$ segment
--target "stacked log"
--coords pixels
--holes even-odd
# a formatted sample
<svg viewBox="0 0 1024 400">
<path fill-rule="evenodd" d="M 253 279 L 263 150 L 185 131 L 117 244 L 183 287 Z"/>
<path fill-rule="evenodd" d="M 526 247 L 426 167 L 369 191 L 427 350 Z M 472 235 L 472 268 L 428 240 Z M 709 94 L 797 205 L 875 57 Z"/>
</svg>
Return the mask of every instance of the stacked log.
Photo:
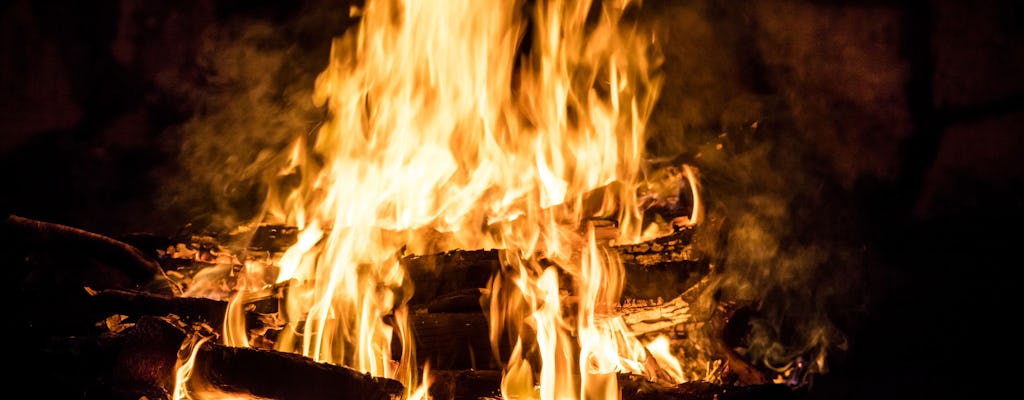
<svg viewBox="0 0 1024 400">
<path fill-rule="evenodd" d="M 159 259 L 151 249 L 141 250 L 129 243 L 82 230 L 10 215 L 3 226 L 3 260 L 7 276 L 19 289 L 7 291 L 6 304 L 19 304 L 4 326 L 18 345 L 14 358 L 21 368 L 13 377 L 34 386 L 42 397 L 97 399 L 162 399 L 172 397 L 175 370 L 183 343 L 201 335 L 214 338 L 221 330 L 227 305 L 223 300 L 181 296 L 173 274 L 205 265 L 203 260 Z M 419 365 L 430 364 L 433 383 L 430 392 L 434 399 L 499 398 L 501 361 L 493 356 L 479 298 L 489 279 L 500 267 L 496 250 L 458 250 L 439 254 L 409 256 L 401 259 L 416 287 L 409 307 Z M 223 346 L 212 340 L 198 346 L 191 383 L 207 390 L 245 394 L 254 398 L 299 399 L 358 398 L 398 398 L 405 391 L 397 381 L 371 377 L 345 367 L 322 363 L 297 355 L 264 348 L 241 349 Z M 676 334 L 680 327 L 695 322 L 683 289 L 696 288 L 713 267 L 696 253 L 690 243 L 693 232 L 686 229 L 649 243 L 617 247 L 626 266 L 627 282 L 663 282 L 675 296 L 659 299 L 640 285 L 626 291 L 631 301 L 622 308 L 622 319 L 637 334 Z M 644 377 L 620 376 L 623 398 L 663 399 L 740 398 L 752 392 L 785 398 L 775 385 L 750 385 L 745 389 L 723 384 L 665 386 Z M 268 227 L 255 231 L 252 251 L 271 251 L 287 246 L 294 236 L 288 227 Z M 274 312 L 286 284 L 277 286 L 253 304 L 247 319 L 251 329 L 260 329 L 266 313 Z M 204 238 L 202 246 L 211 246 L 211 238 Z"/>
</svg>

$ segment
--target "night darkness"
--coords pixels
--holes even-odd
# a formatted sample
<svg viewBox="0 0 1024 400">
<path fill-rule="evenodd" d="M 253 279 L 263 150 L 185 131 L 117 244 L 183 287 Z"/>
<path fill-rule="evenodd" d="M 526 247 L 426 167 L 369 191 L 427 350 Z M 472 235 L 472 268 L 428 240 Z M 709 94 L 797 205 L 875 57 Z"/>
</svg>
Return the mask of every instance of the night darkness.
<svg viewBox="0 0 1024 400">
<path fill-rule="evenodd" d="M 782 251 L 771 258 L 733 257 L 735 265 L 767 263 L 790 266 L 803 286 L 772 285 L 774 296 L 821 300 L 821 311 L 846 338 L 846 350 L 833 353 L 829 372 L 816 378 L 807 396 L 814 399 L 981 398 L 1016 389 L 1015 291 L 1024 203 L 1019 187 L 1024 179 L 1024 28 L 1024 5 L 1011 1 L 863 1 L 856 5 L 825 0 L 711 1 L 646 1 L 640 17 L 656 19 L 665 55 L 665 87 L 653 119 L 650 154 L 698 161 L 711 207 L 774 235 Z M 73 226 L 113 236 L 142 232 L 170 236 L 187 225 L 219 230 L 250 217 L 262 194 L 258 183 L 268 150 L 280 149 L 292 135 L 313 129 L 323 114 L 308 101 L 314 76 L 324 67 L 331 38 L 349 27 L 345 1 L 270 2 L 233 0 L 44 2 L 6 1 L 0 8 L 0 164 L 3 174 L 0 208 L 4 213 Z M 719 156 L 706 156 L 718 143 L 724 146 Z M 780 319 L 798 304 L 780 306 Z M 739 252 L 743 243 L 719 249 Z"/>
</svg>

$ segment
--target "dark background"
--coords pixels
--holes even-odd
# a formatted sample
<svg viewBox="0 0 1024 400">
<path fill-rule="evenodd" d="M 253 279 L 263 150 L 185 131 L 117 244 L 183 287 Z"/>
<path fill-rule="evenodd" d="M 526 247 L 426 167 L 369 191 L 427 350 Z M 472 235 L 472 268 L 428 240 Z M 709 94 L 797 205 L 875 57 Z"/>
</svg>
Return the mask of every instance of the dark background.
<svg viewBox="0 0 1024 400">
<path fill-rule="evenodd" d="M 651 154 L 683 157 L 701 166 L 711 209 L 739 222 L 740 231 L 764 234 L 733 237 L 721 251 L 755 255 L 732 257 L 735 272 L 756 267 L 787 271 L 754 283 L 782 299 L 769 315 L 785 320 L 809 313 L 824 316 L 845 338 L 846 347 L 832 353 L 829 372 L 816 378 L 807 394 L 813 398 L 979 398 L 1014 389 L 1017 338 L 1013 303 L 1022 205 L 1024 98 L 1023 6 L 1013 1 L 835 1 L 783 0 L 722 2 L 717 1 L 647 1 L 641 17 L 656 20 L 665 54 L 665 88 L 652 124 Z M 257 181 L 272 154 L 298 132 L 310 131 L 322 114 L 308 102 L 313 77 L 325 65 L 330 37 L 342 33 L 349 24 L 345 2 L 179 1 L 8 1 L 0 6 L 0 153 L 1 211 L 116 236 L 138 231 L 168 236 L 189 224 L 222 229 L 251 215 L 261 196 Z"/>
</svg>

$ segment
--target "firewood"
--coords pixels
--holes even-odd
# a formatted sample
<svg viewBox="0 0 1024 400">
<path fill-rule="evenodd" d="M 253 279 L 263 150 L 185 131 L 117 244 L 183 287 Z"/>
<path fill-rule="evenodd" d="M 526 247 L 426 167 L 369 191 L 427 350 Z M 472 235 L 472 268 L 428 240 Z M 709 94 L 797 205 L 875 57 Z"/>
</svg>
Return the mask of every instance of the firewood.
<svg viewBox="0 0 1024 400">
<path fill-rule="evenodd" d="M 135 247 L 107 236 L 60 224 L 35 220 L 14 215 L 8 215 L 2 226 L 0 232 L 9 251 L 16 252 L 24 259 L 33 259 L 34 263 L 56 268 L 72 268 L 77 264 L 84 264 L 88 261 L 98 262 L 115 269 L 129 278 L 133 287 L 144 288 L 150 291 L 172 294 L 178 294 L 158 262 Z M 93 274 L 82 278 L 91 282 L 112 282 L 108 288 L 127 288 L 112 286 L 122 285 L 99 274 Z"/>
<path fill-rule="evenodd" d="M 476 311 L 464 312 L 414 312 L 410 317 L 419 363 L 429 362 L 437 368 L 448 369 L 482 369 L 498 367 L 489 343 L 488 322 L 478 304 Z M 173 297 L 121 290 L 108 290 L 96 293 L 91 299 L 96 315 L 122 314 L 130 317 L 155 316 L 174 314 L 187 321 L 199 321 L 207 323 L 216 331 L 221 330 L 227 302 L 201 298 Z M 708 316 L 692 314 L 686 298 L 687 293 L 667 302 L 646 306 L 626 305 L 619 312 L 627 326 L 638 336 L 664 334 L 671 336 L 685 324 L 701 321 Z M 263 329 L 261 315 L 254 310 L 247 313 L 246 319 L 250 329 Z M 270 303 L 263 305 L 259 311 L 266 313 L 274 312 Z M 396 359 L 401 350 L 396 340 L 393 349 Z"/>
<path fill-rule="evenodd" d="M 217 329 L 221 328 L 225 316 L 227 303 L 223 301 L 194 297 L 174 297 L 135 291 L 121 290 L 103 290 L 95 293 L 90 297 L 89 301 L 99 315 L 105 315 L 120 314 L 139 317 L 148 316 L 162 316 L 173 314 L 178 316 L 187 321 L 196 322 L 204 322 Z"/>
<path fill-rule="evenodd" d="M 624 297 L 650 299 L 675 297 L 681 290 L 693 285 L 711 270 L 711 261 L 692 244 L 694 236 L 708 234 L 692 226 L 684 226 L 668 235 L 640 243 L 608 247 L 623 260 L 626 275 L 623 291 Z M 456 249 L 440 253 L 428 254 L 407 254 L 400 259 L 415 287 L 410 305 L 419 308 L 427 308 L 432 311 L 461 312 L 474 305 L 473 292 L 486 287 L 488 282 L 501 268 L 498 249 L 470 250 Z M 220 239 L 212 236 L 190 236 L 188 246 L 217 246 L 209 241 L 226 240 L 236 243 L 248 239 L 248 247 L 231 249 L 239 253 L 260 254 L 270 257 L 283 251 L 295 241 L 297 229 L 278 225 L 265 225 Z M 192 262 L 198 267 L 209 266 L 195 261 L 177 259 L 164 260 L 166 270 L 183 271 L 188 275 L 200 268 L 191 268 L 180 264 Z M 598 229 L 601 242 L 607 245 L 617 234 L 617 228 L 603 220 Z M 711 229 L 718 225 L 708 224 Z"/>
<path fill-rule="evenodd" d="M 474 313 L 423 313 L 410 316 L 416 348 L 418 364 L 428 363 L 432 366 L 441 369 L 486 369 L 499 367 L 499 362 L 492 353 L 489 337 L 488 321 L 481 312 Z"/>
<path fill-rule="evenodd" d="M 637 376 L 619 374 L 618 381 L 622 400 L 745 400 L 749 399 L 770 400 L 796 400 L 798 393 L 785 385 L 775 384 L 767 384 L 743 386 L 727 385 L 701 381 L 686 382 L 676 385 L 668 386 L 652 382 Z"/>
<path fill-rule="evenodd" d="M 501 370 L 435 370 L 431 369 L 429 373 L 432 382 L 429 388 L 429 393 L 433 400 L 463 400 L 496 399 L 500 397 Z"/>
<path fill-rule="evenodd" d="M 263 397 L 281 400 L 377 399 L 386 400 L 395 398 L 403 393 L 404 388 L 400 382 L 391 379 L 375 377 L 341 366 L 320 362 L 292 353 L 246 348 L 238 348 L 206 343 L 198 351 L 194 373 L 198 374 L 208 382 L 222 389 L 232 389 Z"/>
<path fill-rule="evenodd" d="M 463 295 L 485 288 L 492 276 L 501 269 L 497 250 L 476 250 L 472 251 L 454 250 L 439 254 L 404 257 L 402 263 L 408 271 L 416 289 L 409 303 L 414 306 L 423 306 L 434 303 L 435 308 L 441 305 L 433 302 L 448 296 Z M 700 257 L 690 248 L 686 247 L 674 256 L 664 257 L 695 257 L 678 261 L 646 263 L 624 262 L 625 278 L 623 296 L 629 298 L 655 299 L 659 297 L 666 298 L 672 297 L 695 284 L 710 272 L 711 266 L 708 260 Z M 461 304 L 465 306 L 467 298 L 463 298 Z"/>
<path fill-rule="evenodd" d="M 671 234 L 635 244 L 611 246 L 619 254 L 624 263 L 645 266 L 671 262 L 675 262 L 700 259 L 692 245 L 692 240 L 696 229 L 690 225 L 679 229 Z"/>
<path fill-rule="evenodd" d="M 624 305 L 619 311 L 626 323 L 636 335 L 640 336 L 663 332 L 671 332 L 681 325 L 707 320 L 712 316 L 699 313 L 691 307 L 696 297 L 709 283 L 709 279 L 706 277 L 669 301 L 645 305 L 630 304 Z"/>
<path fill-rule="evenodd" d="M 438 254 L 404 257 L 401 261 L 416 288 L 410 301 L 410 305 L 421 305 L 429 303 L 433 300 L 452 293 L 465 292 L 475 290 L 486 287 L 493 274 L 500 270 L 500 262 L 497 250 L 477 250 L 471 251 L 456 250 Z"/>
</svg>

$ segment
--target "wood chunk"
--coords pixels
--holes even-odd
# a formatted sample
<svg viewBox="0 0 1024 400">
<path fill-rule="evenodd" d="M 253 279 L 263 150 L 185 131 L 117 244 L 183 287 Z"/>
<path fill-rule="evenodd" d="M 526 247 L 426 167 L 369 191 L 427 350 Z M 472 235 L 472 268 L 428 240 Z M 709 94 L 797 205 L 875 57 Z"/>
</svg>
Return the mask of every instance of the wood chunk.
<svg viewBox="0 0 1024 400">
<path fill-rule="evenodd" d="M 375 377 L 341 366 L 318 362 L 300 355 L 275 351 L 229 347 L 206 342 L 198 351 L 194 373 L 202 377 L 205 381 L 227 391 L 248 393 L 258 396 L 281 400 L 334 400 L 353 399 L 388 400 L 399 396 L 405 391 L 400 382 L 391 379 Z"/>
<path fill-rule="evenodd" d="M 700 293 L 709 281 L 706 276 L 700 281 L 669 301 L 652 305 L 624 305 L 619 311 L 630 330 L 638 336 L 661 332 L 672 332 L 677 326 L 699 321 L 707 320 L 711 316 L 696 314 L 690 304 L 695 300 L 695 296 Z"/>
<path fill-rule="evenodd" d="M 500 268 L 500 264 L 497 250 L 475 250 L 471 251 L 456 250 L 438 254 L 404 257 L 401 261 L 407 270 L 411 280 L 415 286 L 415 291 L 409 305 L 426 304 L 435 299 L 448 294 L 467 291 L 486 287 L 489 280 Z"/>
<path fill-rule="evenodd" d="M 410 317 L 416 347 L 418 363 L 421 365 L 426 362 L 439 369 L 490 369 L 499 367 L 499 361 L 495 359 L 490 344 L 488 322 L 481 312 L 474 313 L 433 313 L 415 314 Z"/>
<path fill-rule="evenodd" d="M 219 330 L 225 317 L 227 303 L 223 301 L 193 297 L 174 297 L 127 290 L 104 290 L 95 293 L 89 300 L 99 313 L 106 315 L 117 314 L 140 317 L 145 316 L 164 316 L 170 314 L 176 315 L 187 321 L 196 322 L 204 322 Z"/>
<path fill-rule="evenodd" d="M 429 393 L 433 400 L 476 400 L 486 398 L 500 399 L 501 370 L 435 370 L 431 369 L 429 374 L 432 382 L 429 388 Z"/>
<path fill-rule="evenodd" d="M 620 256 L 624 263 L 630 263 L 642 266 L 646 266 L 664 263 L 696 260 L 700 259 L 691 242 L 695 233 L 695 227 L 687 226 L 671 234 L 639 243 L 612 247 Z"/>
</svg>

